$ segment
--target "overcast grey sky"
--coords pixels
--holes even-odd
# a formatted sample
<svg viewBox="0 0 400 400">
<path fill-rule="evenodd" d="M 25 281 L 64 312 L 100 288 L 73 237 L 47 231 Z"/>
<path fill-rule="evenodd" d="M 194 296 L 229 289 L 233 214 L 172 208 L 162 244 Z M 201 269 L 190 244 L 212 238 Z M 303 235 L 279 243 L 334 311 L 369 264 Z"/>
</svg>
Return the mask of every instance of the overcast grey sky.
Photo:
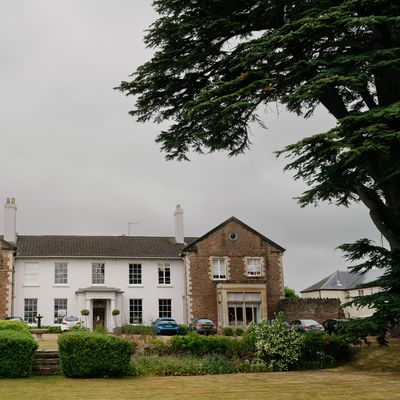
<svg viewBox="0 0 400 400">
<path fill-rule="evenodd" d="M 346 265 L 335 246 L 362 237 L 381 240 L 364 207 L 358 206 L 347 209 L 326 205 L 301 209 L 293 198 L 306 187 L 300 182 L 294 182 L 290 173 L 283 173 L 284 160 L 276 159 L 272 152 L 307 135 L 324 131 L 334 125 L 334 120 L 321 108 L 310 120 L 304 120 L 272 105 L 264 108 L 262 116 L 269 130 L 253 126 L 252 131 L 253 148 L 246 154 L 232 159 L 221 153 L 203 156 L 193 155 L 190 163 L 167 162 L 154 140 L 162 127 L 154 124 L 138 124 L 127 113 L 133 106 L 133 100 L 112 89 L 150 57 L 152 52 L 143 45 L 144 30 L 156 19 L 150 0 L 40 0 L 0 0 L 0 200 L 13 195 L 18 203 L 17 229 L 20 234 L 86 234 L 112 235 L 127 234 L 129 222 L 137 222 L 134 228 L 135 235 L 173 235 L 173 210 L 178 202 L 184 207 L 185 236 L 202 235 L 231 216 L 235 216 L 287 249 L 284 258 L 285 284 L 299 291 Z M 3 207 L 0 207 L 0 232 L 3 232 Z"/>
</svg>

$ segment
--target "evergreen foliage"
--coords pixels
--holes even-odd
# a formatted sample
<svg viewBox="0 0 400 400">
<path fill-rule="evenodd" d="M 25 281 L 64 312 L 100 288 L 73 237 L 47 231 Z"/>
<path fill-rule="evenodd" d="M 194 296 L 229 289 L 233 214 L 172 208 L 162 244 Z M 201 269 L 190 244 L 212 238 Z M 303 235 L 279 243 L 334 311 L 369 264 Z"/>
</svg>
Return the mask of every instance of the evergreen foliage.
<svg viewBox="0 0 400 400">
<path fill-rule="evenodd" d="M 33 338 L 29 331 L 15 329 L 15 325 L 11 325 L 14 326 L 8 330 L 6 329 L 0 329 L 0 377 L 5 378 L 17 378 L 26 377 L 30 375 L 32 371 L 32 367 L 34 356 L 38 346 L 37 342 Z"/>
<path fill-rule="evenodd" d="M 378 307 L 392 310 L 378 313 L 376 322 L 393 325 L 398 319 L 400 268 L 400 2 L 391 0 L 195 0 L 155 0 L 153 4 L 160 17 L 151 26 L 145 38 L 146 45 L 156 50 L 152 59 L 138 68 L 130 81 L 123 81 L 117 89 L 126 94 L 136 96 L 135 109 L 130 112 L 139 121 L 171 121 L 169 129 L 161 132 L 157 139 L 168 159 L 186 160 L 190 151 L 200 152 L 226 150 L 230 156 L 242 153 L 249 147 L 249 123 L 256 121 L 263 123 L 257 114 L 263 105 L 273 102 L 284 104 L 287 110 L 309 118 L 320 103 L 337 119 L 337 125 L 329 131 L 305 138 L 278 153 L 291 159 L 286 168 L 295 171 L 295 179 L 303 179 L 310 188 L 298 198 L 302 207 L 324 201 L 346 206 L 353 202 L 362 202 L 369 210 L 372 221 L 391 246 L 384 269 L 391 298 L 388 303 L 378 296 L 371 300 Z M 363 242 L 357 242 L 345 250 L 356 255 L 363 250 Z"/>
<path fill-rule="evenodd" d="M 68 377 L 83 377 L 87 378 L 94 377 L 114 377 L 123 375 L 129 372 L 130 359 L 133 352 L 133 347 L 131 343 L 120 338 L 99 333 L 82 331 L 78 332 L 68 332 L 60 336 L 58 340 L 62 373 Z"/>
</svg>

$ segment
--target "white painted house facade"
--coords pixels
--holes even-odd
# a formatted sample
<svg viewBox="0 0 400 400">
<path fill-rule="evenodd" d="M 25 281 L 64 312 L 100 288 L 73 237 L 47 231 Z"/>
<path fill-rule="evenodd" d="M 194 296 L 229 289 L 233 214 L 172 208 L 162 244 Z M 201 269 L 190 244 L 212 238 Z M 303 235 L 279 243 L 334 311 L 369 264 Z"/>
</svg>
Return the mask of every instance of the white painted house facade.
<svg viewBox="0 0 400 400">
<path fill-rule="evenodd" d="M 172 317 L 179 323 L 187 323 L 185 304 L 185 275 L 183 259 L 180 254 L 184 246 L 182 209 L 178 205 L 175 212 L 176 237 L 99 236 L 30 236 L 16 235 L 15 230 L 16 203 L 10 200 L 5 207 L 5 240 L 16 245 L 13 271 L 12 315 L 22 316 L 27 323 L 35 323 L 38 313 L 42 316 L 42 325 L 60 324 L 64 316 L 74 315 L 80 317 L 83 309 L 89 310 L 89 315 L 86 319 L 87 327 L 92 328 L 98 323 L 103 324 L 109 331 L 124 324 L 148 324 L 160 317 Z"/>
</svg>

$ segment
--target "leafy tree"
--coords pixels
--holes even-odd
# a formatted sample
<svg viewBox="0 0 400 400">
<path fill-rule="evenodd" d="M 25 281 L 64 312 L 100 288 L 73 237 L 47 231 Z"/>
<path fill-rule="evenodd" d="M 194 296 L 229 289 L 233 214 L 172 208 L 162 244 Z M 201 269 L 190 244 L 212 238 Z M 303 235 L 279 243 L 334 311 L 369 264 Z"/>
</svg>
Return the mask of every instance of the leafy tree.
<svg viewBox="0 0 400 400">
<path fill-rule="evenodd" d="M 299 297 L 295 291 L 295 290 L 286 286 L 284 288 L 284 294 L 285 298 L 290 299 L 298 299 Z"/>
<path fill-rule="evenodd" d="M 171 121 L 169 129 L 161 132 L 157 139 L 169 159 L 187 159 L 189 151 L 201 152 L 227 150 L 230 156 L 242 153 L 250 146 L 248 131 L 249 122 L 262 121 L 257 114 L 262 104 L 281 102 L 288 110 L 309 118 L 318 104 L 323 105 L 337 120 L 336 126 L 329 131 L 305 138 L 279 152 L 292 159 L 286 168 L 296 171 L 295 178 L 304 180 L 310 188 L 299 197 L 300 206 L 326 201 L 346 206 L 353 202 L 362 202 L 369 210 L 372 221 L 389 243 L 390 249 L 384 271 L 389 274 L 388 288 L 400 296 L 400 19 L 400 2 L 392 0 L 192 0 L 155 0 L 153 4 L 160 17 L 150 28 L 144 42 L 156 50 L 151 60 L 138 68 L 131 81 L 123 81 L 117 89 L 128 95 L 137 95 L 135 109 L 130 113 L 139 120 Z M 362 252 L 362 242 L 347 248 L 354 258 Z"/>
</svg>

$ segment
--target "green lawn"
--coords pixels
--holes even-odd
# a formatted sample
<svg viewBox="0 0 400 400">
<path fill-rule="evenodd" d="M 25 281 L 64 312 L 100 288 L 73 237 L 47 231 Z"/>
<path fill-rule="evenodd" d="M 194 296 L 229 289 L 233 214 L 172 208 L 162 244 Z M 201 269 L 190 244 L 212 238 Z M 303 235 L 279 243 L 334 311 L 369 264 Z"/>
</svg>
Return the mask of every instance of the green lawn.
<svg viewBox="0 0 400 400">
<path fill-rule="evenodd" d="M 339 368 L 324 370 L 301 371 L 282 373 L 220 375 L 192 377 L 147 377 L 116 379 L 68 379 L 61 377 L 35 377 L 27 379 L 10 380 L 6 379 L 0 380 L 0 400 L 18 400 L 22 399 L 47 400 L 66 398 L 70 400 L 81 399 L 87 400 L 98 399 L 104 400 L 113 399 L 123 400 L 128 399 L 162 400 L 183 399 L 199 400 L 218 399 L 228 400 L 232 399 L 249 400 L 271 399 L 276 400 L 320 400 L 389 400 L 400 399 L 400 340 L 394 340 L 388 348 L 379 348 L 374 344 L 370 346 L 363 346 L 352 363 Z"/>
</svg>

